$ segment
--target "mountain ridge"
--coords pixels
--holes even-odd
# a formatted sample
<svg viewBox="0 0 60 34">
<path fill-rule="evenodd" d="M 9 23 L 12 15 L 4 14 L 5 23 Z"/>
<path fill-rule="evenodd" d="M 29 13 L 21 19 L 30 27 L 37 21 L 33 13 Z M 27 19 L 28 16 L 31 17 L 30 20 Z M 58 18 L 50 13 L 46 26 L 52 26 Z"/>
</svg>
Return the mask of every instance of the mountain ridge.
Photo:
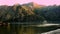
<svg viewBox="0 0 60 34">
<path fill-rule="evenodd" d="M 29 2 L 31 3 L 22 4 L 22 6 L 25 6 L 35 8 L 39 8 L 46 7 L 44 5 L 40 5 L 34 2 Z"/>
</svg>

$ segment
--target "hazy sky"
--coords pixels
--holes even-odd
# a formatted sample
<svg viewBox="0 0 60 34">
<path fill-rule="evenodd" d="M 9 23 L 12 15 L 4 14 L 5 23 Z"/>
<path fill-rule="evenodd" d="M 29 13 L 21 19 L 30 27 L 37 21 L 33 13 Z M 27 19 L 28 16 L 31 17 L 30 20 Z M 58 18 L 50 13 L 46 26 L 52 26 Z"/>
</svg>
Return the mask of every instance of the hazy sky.
<svg viewBox="0 0 60 34">
<path fill-rule="evenodd" d="M 17 3 L 22 4 L 32 2 L 34 2 L 38 4 L 45 5 L 52 5 L 57 4 L 55 5 L 60 5 L 60 0 L 0 0 L 0 5 L 12 5 Z"/>
</svg>

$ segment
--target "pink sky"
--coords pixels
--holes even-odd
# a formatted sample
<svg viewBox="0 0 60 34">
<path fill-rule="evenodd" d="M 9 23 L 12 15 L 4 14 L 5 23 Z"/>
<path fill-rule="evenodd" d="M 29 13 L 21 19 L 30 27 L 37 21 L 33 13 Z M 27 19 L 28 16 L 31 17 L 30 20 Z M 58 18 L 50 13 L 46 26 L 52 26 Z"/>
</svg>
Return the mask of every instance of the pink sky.
<svg viewBox="0 0 60 34">
<path fill-rule="evenodd" d="M 0 0 L 0 5 L 13 5 L 17 3 L 22 4 L 31 2 L 35 2 L 35 3 L 48 6 L 48 5 L 52 5 L 57 4 L 55 5 L 60 5 L 60 0 Z"/>
</svg>

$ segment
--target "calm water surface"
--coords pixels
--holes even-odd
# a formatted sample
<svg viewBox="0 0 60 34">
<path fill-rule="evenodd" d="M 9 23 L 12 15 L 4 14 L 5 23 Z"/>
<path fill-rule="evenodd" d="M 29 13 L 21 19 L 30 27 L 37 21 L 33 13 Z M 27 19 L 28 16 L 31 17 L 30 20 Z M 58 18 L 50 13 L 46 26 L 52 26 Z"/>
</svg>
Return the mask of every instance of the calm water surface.
<svg viewBox="0 0 60 34">
<path fill-rule="evenodd" d="M 39 27 L 31 26 L 24 24 L 25 25 L 19 24 L 10 24 L 6 26 L 0 26 L 0 34 L 42 34 L 40 33 L 46 32 L 60 28 L 58 26 L 54 26 L 44 27 Z"/>
</svg>

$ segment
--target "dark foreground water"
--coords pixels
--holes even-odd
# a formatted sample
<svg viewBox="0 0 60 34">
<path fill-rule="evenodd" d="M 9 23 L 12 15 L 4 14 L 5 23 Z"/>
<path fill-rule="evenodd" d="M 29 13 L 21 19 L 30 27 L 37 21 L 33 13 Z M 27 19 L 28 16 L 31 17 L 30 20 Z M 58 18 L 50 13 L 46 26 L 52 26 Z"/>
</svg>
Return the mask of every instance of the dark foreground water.
<svg viewBox="0 0 60 34">
<path fill-rule="evenodd" d="M 42 27 L 31 26 L 24 24 L 25 25 L 19 24 L 10 24 L 7 26 L 0 26 L 0 34 L 39 34 L 50 31 L 55 30 L 60 28 L 59 26 L 54 26 L 56 25 L 52 26 Z"/>
</svg>

